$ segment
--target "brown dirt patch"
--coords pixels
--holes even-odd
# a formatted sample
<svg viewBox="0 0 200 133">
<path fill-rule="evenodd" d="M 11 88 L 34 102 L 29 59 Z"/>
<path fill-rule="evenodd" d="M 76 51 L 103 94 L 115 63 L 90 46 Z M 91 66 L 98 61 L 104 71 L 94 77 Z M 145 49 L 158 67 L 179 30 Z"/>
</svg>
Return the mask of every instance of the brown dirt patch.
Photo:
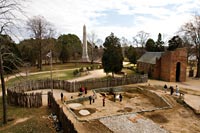
<svg viewBox="0 0 200 133">
<path fill-rule="evenodd" d="M 113 132 L 98 120 L 94 120 L 87 122 L 83 124 L 84 128 L 88 129 L 87 130 L 87 133 L 113 133 Z"/>
<path fill-rule="evenodd" d="M 152 115 L 148 115 L 146 116 L 155 122 L 158 123 L 166 123 L 170 121 L 164 116 L 160 114 L 150 114 Z"/>
</svg>

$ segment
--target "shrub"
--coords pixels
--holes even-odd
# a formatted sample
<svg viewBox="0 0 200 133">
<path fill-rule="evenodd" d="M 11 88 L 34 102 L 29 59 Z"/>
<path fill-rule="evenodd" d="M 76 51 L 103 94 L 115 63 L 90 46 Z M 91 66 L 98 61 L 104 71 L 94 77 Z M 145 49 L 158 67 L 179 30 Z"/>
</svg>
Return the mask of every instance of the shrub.
<svg viewBox="0 0 200 133">
<path fill-rule="evenodd" d="M 79 70 L 79 72 L 83 72 L 84 70 L 82 66 Z"/>
<path fill-rule="evenodd" d="M 76 76 L 79 72 L 79 70 L 77 69 L 73 71 L 73 75 Z"/>
</svg>

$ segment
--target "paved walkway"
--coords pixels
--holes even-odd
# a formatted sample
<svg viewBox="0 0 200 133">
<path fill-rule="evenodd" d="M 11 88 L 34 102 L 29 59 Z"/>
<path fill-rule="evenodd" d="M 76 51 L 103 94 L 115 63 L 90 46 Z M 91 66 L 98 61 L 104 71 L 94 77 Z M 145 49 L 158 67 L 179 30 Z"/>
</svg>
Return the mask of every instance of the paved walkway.
<svg viewBox="0 0 200 133">
<path fill-rule="evenodd" d="M 89 71 L 88 75 L 84 76 L 69 80 L 67 80 L 71 82 L 76 81 L 80 81 L 89 79 L 98 78 L 105 77 L 106 75 L 103 70 L 104 69 L 97 69 L 99 70 Z"/>
<path fill-rule="evenodd" d="M 194 113 L 200 114 L 200 96 L 190 95 L 191 94 L 187 94 L 184 96 L 184 100 L 187 104 L 188 105 L 196 112 Z"/>
<path fill-rule="evenodd" d="M 167 131 L 159 126 L 159 125 L 154 123 L 154 122 L 149 119 L 147 119 L 142 116 L 138 114 L 130 114 L 126 115 L 122 115 L 109 117 L 101 118 L 100 121 L 101 122 L 105 125 L 112 131 L 115 133 L 168 133 L 168 131 Z"/>
</svg>

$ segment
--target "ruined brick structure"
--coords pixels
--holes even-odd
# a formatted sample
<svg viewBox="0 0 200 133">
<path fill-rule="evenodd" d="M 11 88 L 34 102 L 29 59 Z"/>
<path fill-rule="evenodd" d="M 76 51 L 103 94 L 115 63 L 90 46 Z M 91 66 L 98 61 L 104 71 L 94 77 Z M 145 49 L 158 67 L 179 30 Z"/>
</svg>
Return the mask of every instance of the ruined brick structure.
<svg viewBox="0 0 200 133">
<path fill-rule="evenodd" d="M 157 79 L 172 82 L 182 82 L 186 81 L 186 77 L 187 61 L 187 52 L 186 48 L 177 48 L 177 49 L 173 51 L 159 52 L 146 52 L 137 62 L 137 67 L 139 72 L 149 73 L 148 74 L 149 76 L 155 79 Z"/>
</svg>

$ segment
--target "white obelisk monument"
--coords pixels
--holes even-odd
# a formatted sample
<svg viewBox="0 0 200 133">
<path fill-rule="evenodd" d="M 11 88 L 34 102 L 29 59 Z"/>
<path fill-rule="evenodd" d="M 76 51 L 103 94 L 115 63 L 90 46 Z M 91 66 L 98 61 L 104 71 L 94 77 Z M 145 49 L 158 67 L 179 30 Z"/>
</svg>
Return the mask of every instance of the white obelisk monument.
<svg viewBox="0 0 200 133">
<path fill-rule="evenodd" d="M 86 27 L 84 24 L 83 29 L 83 39 L 82 52 L 82 62 L 89 62 L 88 52 L 87 45 L 87 38 L 86 31 Z"/>
</svg>

